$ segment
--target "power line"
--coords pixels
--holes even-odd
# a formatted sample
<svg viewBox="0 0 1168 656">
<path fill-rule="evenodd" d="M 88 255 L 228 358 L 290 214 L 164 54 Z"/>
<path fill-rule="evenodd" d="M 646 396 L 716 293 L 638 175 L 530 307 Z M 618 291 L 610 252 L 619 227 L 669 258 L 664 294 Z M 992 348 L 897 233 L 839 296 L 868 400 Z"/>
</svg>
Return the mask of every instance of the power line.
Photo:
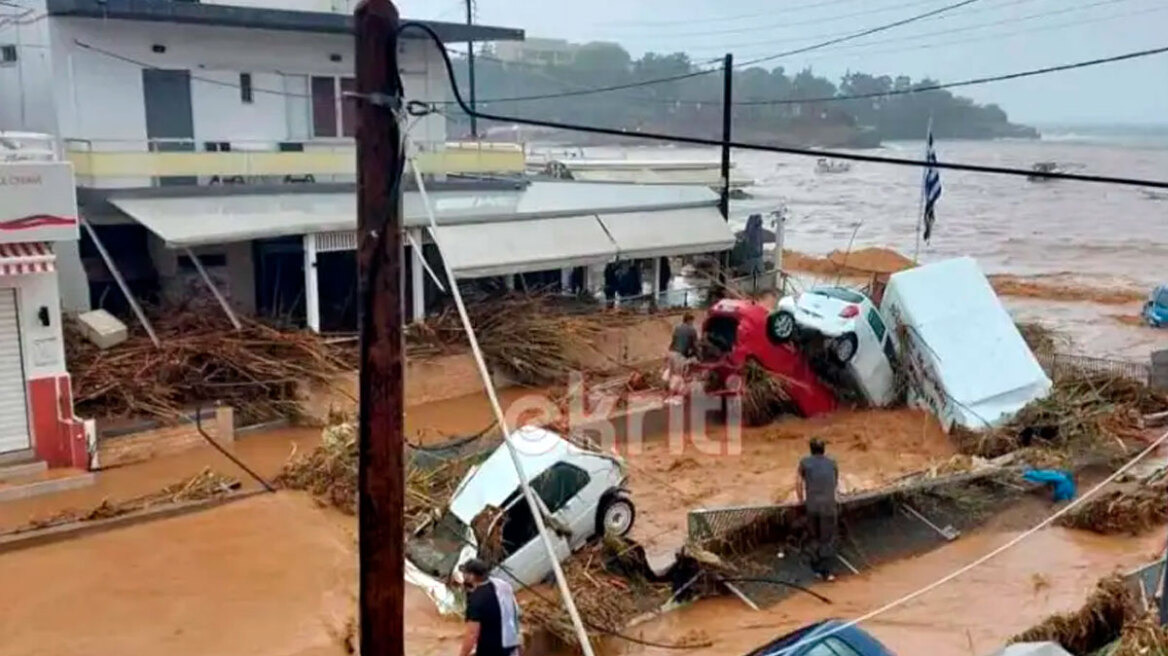
<svg viewBox="0 0 1168 656">
<path fill-rule="evenodd" d="M 1168 189 L 1168 181 L 1121 177 L 1053 172 L 1042 172 L 1024 169 L 952 162 L 931 162 L 856 153 L 765 145 L 746 142 L 730 141 L 724 143 L 736 149 L 815 157 L 828 157 L 845 160 L 913 167 L 924 167 L 1003 175 L 1032 177 Z M 414 29 L 422 31 L 440 48 L 452 93 L 458 106 L 465 112 L 485 120 L 626 138 L 633 137 L 649 140 L 715 147 L 724 146 L 723 140 L 648 132 L 638 132 L 494 114 L 475 110 L 467 106 L 458 88 L 453 66 L 436 32 L 427 25 L 415 22 L 403 22 L 398 30 Z"/>
<path fill-rule="evenodd" d="M 1161 54 L 1168 52 L 1168 46 L 1144 50 L 1108 57 L 988 77 L 975 78 L 956 82 L 915 87 L 909 89 L 849 95 L 796 100 L 796 99 L 743 101 L 734 104 L 738 106 L 778 105 L 812 103 L 820 103 L 904 95 L 1017 79 L 1135 59 Z"/>
<path fill-rule="evenodd" d="M 763 62 L 811 51 L 895 28 L 976 3 L 982 0 L 962 0 L 940 8 L 833 39 L 808 46 L 749 60 L 735 65 L 735 69 L 748 67 Z M 477 103 L 502 102 L 514 102 L 574 97 L 642 87 L 689 79 L 717 72 L 722 69 L 712 69 L 665 77 L 604 87 L 597 87 L 556 94 L 542 94 L 494 99 L 478 99 Z M 439 39 L 437 43 L 448 61 L 444 45 Z"/>
<path fill-rule="evenodd" d="M 684 32 L 672 32 L 656 34 L 648 38 L 655 38 L 666 39 L 713 36 L 749 33 L 794 27 L 800 27 L 834 22 L 840 20 L 918 6 L 933 4 L 937 0 L 913 0 L 897 4 L 865 9 L 848 13 L 800 21 L 776 23 L 720 30 L 707 30 Z"/>
<path fill-rule="evenodd" d="M 772 17 L 778 12 L 788 12 L 804 11 L 810 9 L 819 9 L 824 7 L 853 2 L 857 0 L 829 0 L 825 2 L 818 2 L 788 7 L 775 7 L 770 11 L 722 17 L 701 17 L 697 19 L 690 19 L 655 21 L 622 21 L 602 23 L 598 24 L 606 27 L 639 26 L 690 25 L 695 22 L 710 23 L 720 23 L 759 18 L 767 18 Z"/>
</svg>

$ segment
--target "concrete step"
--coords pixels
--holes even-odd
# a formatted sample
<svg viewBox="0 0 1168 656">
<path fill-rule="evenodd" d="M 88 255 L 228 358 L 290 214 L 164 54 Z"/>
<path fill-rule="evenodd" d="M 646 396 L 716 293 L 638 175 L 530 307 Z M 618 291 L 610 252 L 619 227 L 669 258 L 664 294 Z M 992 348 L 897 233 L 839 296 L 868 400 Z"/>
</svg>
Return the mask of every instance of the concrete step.
<svg viewBox="0 0 1168 656">
<path fill-rule="evenodd" d="M 91 486 L 95 483 L 96 473 L 75 469 L 55 469 L 47 470 L 43 469 L 39 474 L 34 474 L 9 482 L 0 483 L 0 502 L 19 500 L 49 494 Z"/>
<path fill-rule="evenodd" d="M 43 461 L 34 461 L 36 460 L 8 465 L 0 466 L 0 483 L 15 483 L 20 482 L 25 479 L 33 478 L 44 473 L 47 469 L 47 464 Z"/>
</svg>

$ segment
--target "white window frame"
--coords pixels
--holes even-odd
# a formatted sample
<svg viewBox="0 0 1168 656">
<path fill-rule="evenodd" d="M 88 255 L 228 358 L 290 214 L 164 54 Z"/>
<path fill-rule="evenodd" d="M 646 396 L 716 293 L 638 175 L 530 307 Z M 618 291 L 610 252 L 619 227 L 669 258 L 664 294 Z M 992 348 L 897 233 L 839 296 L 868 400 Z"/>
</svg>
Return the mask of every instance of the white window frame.
<svg viewBox="0 0 1168 656">
<path fill-rule="evenodd" d="M 326 140 L 330 139 L 343 140 L 353 139 L 355 136 L 344 136 L 344 108 L 342 92 L 342 79 L 356 79 L 346 75 L 324 75 L 308 74 L 309 109 L 309 129 L 313 140 Z M 335 133 L 331 135 L 317 135 L 316 130 L 316 121 L 315 112 L 316 106 L 315 99 L 312 94 L 314 79 L 332 79 L 334 115 L 335 119 Z"/>
</svg>

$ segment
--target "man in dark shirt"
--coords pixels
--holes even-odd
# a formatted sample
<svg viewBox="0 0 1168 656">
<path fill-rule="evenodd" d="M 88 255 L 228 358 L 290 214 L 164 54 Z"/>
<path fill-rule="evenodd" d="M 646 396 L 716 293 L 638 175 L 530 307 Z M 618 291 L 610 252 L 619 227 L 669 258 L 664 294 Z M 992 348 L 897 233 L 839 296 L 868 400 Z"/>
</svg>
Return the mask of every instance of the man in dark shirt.
<svg viewBox="0 0 1168 656">
<path fill-rule="evenodd" d="M 503 581 L 489 577 L 490 566 L 478 559 L 471 559 L 460 567 L 469 588 L 466 607 L 466 617 L 467 628 L 458 656 L 469 656 L 473 653 L 477 656 L 519 656 L 518 608 L 511 588 Z"/>
<path fill-rule="evenodd" d="M 692 313 L 686 312 L 683 317 L 682 322 L 676 326 L 672 334 L 667 361 L 667 372 L 668 384 L 671 396 L 680 397 L 684 391 L 685 377 L 689 366 L 693 358 L 697 355 L 698 333 L 694 325 L 694 318 Z"/>
<path fill-rule="evenodd" d="M 828 581 L 835 580 L 831 571 L 831 565 L 835 558 L 835 545 L 838 528 L 837 493 L 838 485 L 838 469 L 835 461 L 825 455 L 825 444 L 818 437 L 810 440 L 810 454 L 799 463 L 797 493 L 800 503 L 804 504 L 812 546 L 812 568 L 817 575 Z"/>
</svg>

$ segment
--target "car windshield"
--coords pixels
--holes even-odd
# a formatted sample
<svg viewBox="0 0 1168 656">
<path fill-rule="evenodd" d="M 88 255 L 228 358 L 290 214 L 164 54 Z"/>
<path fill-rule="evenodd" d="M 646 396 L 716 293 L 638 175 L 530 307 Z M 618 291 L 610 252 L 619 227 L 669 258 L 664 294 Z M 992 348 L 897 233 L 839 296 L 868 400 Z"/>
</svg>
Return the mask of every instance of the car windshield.
<svg viewBox="0 0 1168 656">
<path fill-rule="evenodd" d="M 467 545 L 468 527 L 448 509 L 438 521 L 427 526 L 421 534 L 409 540 L 406 546 L 407 556 L 412 563 L 427 574 L 444 580 L 451 575 L 457 563 L 461 550 Z"/>
<path fill-rule="evenodd" d="M 769 656 L 780 652 L 798 643 L 806 638 L 818 629 L 824 626 L 827 622 L 817 622 L 795 630 L 776 639 L 764 646 L 751 652 L 746 656 Z"/>
<path fill-rule="evenodd" d="M 850 303 L 861 303 L 865 301 L 865 297 L 856 291 L 842 287 L 821 287 L 810 290 L 810 293 L 840 300 Z"/>
<path fill-rule="evenodd" d="M 1168 307 L 1168 286 L 1160 289 L 1156 297 L 1156 305 L 1163 307 Z"/>
</svg>

